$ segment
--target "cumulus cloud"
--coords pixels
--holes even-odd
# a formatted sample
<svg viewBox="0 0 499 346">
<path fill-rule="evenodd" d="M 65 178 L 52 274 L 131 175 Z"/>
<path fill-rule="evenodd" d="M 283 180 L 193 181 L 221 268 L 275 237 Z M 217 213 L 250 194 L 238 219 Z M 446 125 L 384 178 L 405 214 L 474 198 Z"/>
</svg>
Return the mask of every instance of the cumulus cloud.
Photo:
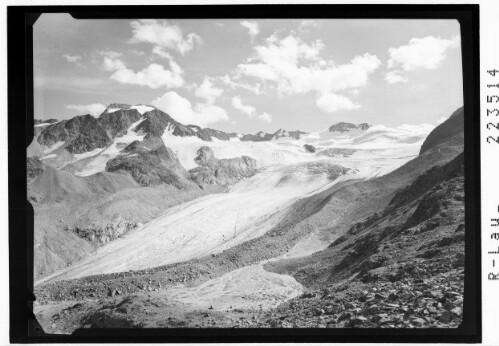
<svg viewBox="0 0 499 346">
<path fill-rule="evenodd" d="M 105 57 L 103 63 L 103 68 L 107 71 L 114 73 L 109 78 L 123 84 L 146 86 L 153 89 L 156 89 L 161 87 L 176 88 L 183 86 L 184 82 L 184 72 L 180 66 L 173 60 L 169 60 L 169 69 L 167 69 L 162 65 L 153 63 L 140 71 L 136 72 L 131 69 L 127 68 L 125 64 L 119 59 L 112 59 L 108 57 Z"/>
<path fill-rule="evenodd" d="M 66 105 L 67 110 L 68 109 L 77 111 L 78 114 L 90 114 L 96 117 L 97 116 L 101 114 L 106 108 L 106 106 L 102 104 L 98 103 L 93 103 L 95 104 L 82 105 L 70 104 Z"/>
<path fill-rule="evenodd" d="M 158 56 L 163 58 L 172 59 L 172 55 L 166 51 L 164 47 L 158 46 L 154 46 L 152 50 L 152 53 L 158 55 Z"/>
<path fill-rule="evenodd" d="M 241 97 L 239 96 L 234 96 L 231 101 L 232 106 L 236 109 L 245 114 L 250 118 L 256 118 L 263 121 L 268 122 L 272 122 L 272 116 L 269 114 L 265 112 L 261 114 L 258 114 L 256 108 L 250 105 L 247 105 L 243 103 Z"/>
<path fill-rule="evenodd" d="M 455 48 L 459 47 L 460 41 L 459 37 L 455 36 L 450 39 L 443 39 L 431 36 L 429 36 L 422 38 L 412 38 L 407 45 L 404 45 L 397 48 L 389 48 L 388 52 L 390 57 L 388 61 L 388 68 L 400 68 L 406 71 L 411 71 L 419 68 L 432 69 L 438 68 L 445 59 L 446 57 L 446 50 L 450 48 Z"/>
<path fill-rule="evenodd" d="M 408 78 L 399 70 L 393 70 L 395 71 L 390 71 L 386 73 L 385 78 L 386 81 L 390 84 L 402 83 L 406 83 L 408 82 Z"/>
<path fill-rule="evenodd" d="M 75 63 L 81 60 L 82 58 L 81 56 L 77 55 L 75 55 L 63 54 L 63 56 L 66 60 L 68 62 L 73 62 Z"/>
<path fill-rule="evenodd" d="M 197 45 L 202 44 L 202 39 L 197 33 L 191 33 L 184 35 L 180 27 L 176 25 L 170 25 L 166 20 L 160 20 L 149 19 L 145 20 L 132 21 L 130 25 L 132 29 L 133 35 L 129 42 L 132 43 L 148 43 L 175 51 L 183 55 L 192 50 Z"/>
<path fill-rule="evenodd" d="M 235 76 L 223 75 L 225 76 L 219 77 L 221 81 L 221 82 L 228 86 L 229 86 L 233 89 L 240 88 L 251 92 L 257 95 L 259 95 L 263 93 L 260 83 L 253 83 L 253 84 L 241 82 L 236 80 L 238 78 Z"/>
<path fill-rule="evenodd" d="M 263 113 L 258 115 L 257 118 L 261 120 L 269 123 L 272 122 L 272 116 L 269 114 L 265 112 Z"/>
<path fill-rule="evenodd" d="M 120 52 L 113 51 L 109 50 L 104 51 L 104 50 L 100 51 L 99 50 L 99 55 L 100 54 L 104 56 L 112 59 L 116 59 L 123 56 L 124 55 Z"/>
<path fill-rule="evenodd" d="M 234 96 L 231 103 L 234 108 L 251 117 L 256 113 L 256 108 L 250 105 L 244 105 L 240 96 Z"/>
<path fill-rule="evenodd" d="M 189 100 L 181 96 L 174 91 L 170 91 L 152 101 L 152 105 L 168 113 L 176 120 L 184 124 L 193 124 L 203 126 L 220 121 L 228 121 L 229 117 L 224 109 L 211 103 L 197 103 L 194 107 Z"/>
<path fill-rule="evenodd" d="M 195 92 L 195 96 L 205 99 L 208 103 L 212 103 L 223 94 L 224 90 L 220 88 L 218 88 L 214 86 L 212 78 L 206 77 L 202 81 L 201 85 L 197 86 Z"/>
<path fill-rule="evenodd" d="M 250 36 L 252 40 L 258 35 L 260 31 L 258 23 L 255 21 L 250 21 L 244 20 L 246 21 L 242 21 L 240 24 L 247 29 Z"/>
<path fill-rule="evenodd" d="M 306 19 L 308 20 L 302 20 L 299 25 L 299 30 L 302 31 L 307 31 L 310 29 L 318 26 L 318 23 L 314 20 L 310 20 Z"/>
<path fill-rule="evenodd" d="M 103 63 L 103 67 L 105 71 L 114 71 L 124 69 L 126 69 L 126 67 L 124 63 L 120 60 L 119 59 L 115 59 L 108 57 L 104 57 Z"/>
<path fill-rule="evenodd" d="M 324 46 L 321 40 L 316 40 L 308 44 L 298 37 L 291 34 L 282 39 L 267 40 L 265 45 L 255 46 L 255 55 L 245 63 L 238 65 L 237 70 L 237 76 L 255 78 L 276 88 L 279 96 L 301 94 L 315 92 L 317 96 L 317 104 L 323 105 L 322 109 L 354 109 L 353 102 L 347 103 L 347 98 L 336 94 L 336 92 L 344 90 L 357 89 L 366 85 L 370 74 L 380 67 L 381 62 L 376 56 L 369 54 L 355 56 L 349 63 L 338 65 L 332 61 L 324 59 L 319 55 Z M 338 108 L 330 106 L 334 100 L 340 102 Z"/>
<path fill-rule="evenodd" d="M 318 97 L 316 101 L 316 105 L 322 110 L 328 113 L 332 113 L 341 110 L 354 110 L 360 108 L 360 105 L 355 104 L 351 100 L 346 97 L 332 93 L 324 93 Z"/>
</svg>

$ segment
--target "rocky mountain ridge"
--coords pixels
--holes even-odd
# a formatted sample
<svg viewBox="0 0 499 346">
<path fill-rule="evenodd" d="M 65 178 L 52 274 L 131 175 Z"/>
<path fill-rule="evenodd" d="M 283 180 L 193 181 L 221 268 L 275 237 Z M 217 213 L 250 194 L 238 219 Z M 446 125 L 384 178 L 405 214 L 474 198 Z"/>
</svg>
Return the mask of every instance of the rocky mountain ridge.
<svg viewBox="0 0 499 346">
<path fill-rule="evenodd" d="M 329 127 L 329 132 L 348 132 L 352 130 L 358 130 L 365 131 L 371 127 L 371 125 L 366 123 L 355 124 L 351 123 L 343 122 L 339 122 Z"/>
<path fill-rule="evenodd" d="M 265 133 L 261 131 L 254 135 L 250 134 L 245 135 L 234 133 L 229 133 L 209 128 L 202 128 L 196 125 L 185 125 L 178 122 L 169 115 L 155 107 L 146 105 L 139 105 L 133 106 L 125 104 L 114 103 L 109 105 L 98 118 L 88 114 L 74 117 L 68 120 L 63 120 L 52 124 L 43 129 L 36 140 L 39 145 L 49 148 L 59 143 L 63 143 L 61 147 L 73 154 L 79 154 L 106 147 L 114 138 L 122 136 L 134 123 L 139 122 L 132 130 L 138 133 L 150 134 L 157 137 L 162 136 L 166 131 L 177 137 L 197 137 L 205 141 L 211 141 L 215 138 L 224 141 L 238 138 L 242 141 L 264 141 L 275 140 L 284 137 L 298 139 L 306 132 L 298 131 L 288 131 L 281 129 L 273 133 Z"/>
</svg>

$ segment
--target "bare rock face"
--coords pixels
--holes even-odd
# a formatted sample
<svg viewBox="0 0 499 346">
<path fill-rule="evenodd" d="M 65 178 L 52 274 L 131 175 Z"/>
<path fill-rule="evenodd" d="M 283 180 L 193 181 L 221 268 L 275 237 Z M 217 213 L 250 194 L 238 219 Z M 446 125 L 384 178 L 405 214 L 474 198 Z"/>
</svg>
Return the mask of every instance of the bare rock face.
<svg viewBox="0 0 499 346">
<path fill-rule="evenodd" d="M 88 114 L 72 118 L 69 120 L 64 120 L 49 126 L 40 134 L 37 140 L 41 145 L 50 146 L 61 141 L 67 143 L 66 149 L 72 153 L 82 153 L 93 150 L 97 148 L 103 148 L 111 142 L 111 139 L 102 125 L 97 118 L 96 118 Z"/>
<path fill-rule="evenodd" d="M 217 185 L 226 186 L 234 184 L 243 179 L 253 176 L 256 172 L 256 160 L 247 156 L 242 156 L 237 158 L 225 159 L 219 159 L 215 158 L 212 149 L 206 146 L 202 146 L 197 152 L 196 162 L 199 166 L 189 171 L 189 178 L 201 187 L 204 185 Z"/>
<path fill-rule="evenodd" d="M 81 238 L 83 238 L 92 243 L 96 245 L 103 245 L 122 236 L 124 234 L 138 227 L 138 223 L 132 220 L 127 220 L 119 215 L 116 219 L 109 223 L 98 227 L 92 227 L 92 223 L 87 223 L 91 226 L 81 225 L 75 225 L 74 228 L 68 227 L 65 228 L 65 231 L 71 231 L 77 234 Z"/>
<path fill-rule="evenodd" d="M 255 134 L 246 134 L 241 137 L 241 141 L 251 141 L 255 142 L 276 140 L 280 138 L 300 139 L 302 135 L 308 134 L 307 133 L 299 130 L 295 131 L 289 131 L 282 129 L 280 129 L 274 133 L 268 133 L 260 131 Z"/>
<path fill-rule="evenodd" d="M 213 137 L 214 138 L 224 141 L 228 141 L 232 139 L 230 138 L 234 138 L 238 137 L 238 133 L 227 133 L 222 131 L 209 128 L 202 128 L 196 125 L 186 125 L 190 128 L 195 131 L 197 137 L 198 137 L 204 141 L 213 141 Z"/>
<path fill-rule="evenodd" d="M 304 147 L 304 148 L 307 152 L 314 153 L 315 153 L 316 149 L 315 147 L 309 144 L 305 144 Z"/>
<path fill-rule="evenodd" d="M 106 166 L 106 171 L 111 172 L 123 172 L 131 174 L 134 180 L 143 186 L 148 186 L 164 184 L 168 184 L 176 187 L 182 189 L 188 184 L 186 172 L 171 149 L 164 146 L 162 140 L 156 137 L 149 136 L 143 141 L 136 141 L 127 146 L 119 156 L 109 161 Z"/>
<path fill-rule="evenodd" d="M 213 153 L 212 149 L 206 146 L 204 146 L 199 149 L 198 148 L 196 159 L 195 157 L 195 162 L 199 165 L 208 165 L 211 161 L 216 160 Z"/>
<path fill-rule="evenodd" d="M 331 126 L 329 129 L 329 132 L 348 132 L 351 130 L 355 130 L 359 129 L 362 131 L 369 129 L 370 125 L 366 123 L 356 124 L 348 123 L 344 122 L 340 122 Z"/>
</svg>

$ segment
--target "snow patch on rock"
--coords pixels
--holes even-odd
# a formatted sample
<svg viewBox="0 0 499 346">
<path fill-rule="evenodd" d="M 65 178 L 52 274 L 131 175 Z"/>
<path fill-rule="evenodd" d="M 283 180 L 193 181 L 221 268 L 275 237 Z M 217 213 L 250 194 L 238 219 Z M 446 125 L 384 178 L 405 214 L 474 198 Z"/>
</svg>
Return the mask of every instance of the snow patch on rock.
<svg viewBox="0 0 499 346">
<path fill-rule="evenodd" d="M 142 115 L 147 112 L 154 110 L 154 108 L 149 106 L 141 105 L 136 105 L 129 108 L 131 109 L 135 109 Z"/>
</svg>

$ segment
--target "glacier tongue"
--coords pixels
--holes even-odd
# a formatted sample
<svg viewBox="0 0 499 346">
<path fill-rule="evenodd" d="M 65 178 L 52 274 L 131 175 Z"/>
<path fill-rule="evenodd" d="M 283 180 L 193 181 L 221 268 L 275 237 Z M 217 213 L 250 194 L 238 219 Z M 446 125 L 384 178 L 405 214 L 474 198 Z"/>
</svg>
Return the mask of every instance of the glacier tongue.
<svg viewBox="0 0 499 346">
<path fill-rule="evenodd" d="M 169 289 L 160 293 L 171 299 L 192 305 L 196 308 L 206 309 L 211 306 L 216 310 L 239 309 L 268 309 L 274 307 L 283 302 L 299 295 L 303 292 L 303 286 L 299 283 L 291 276 L 278 274 L 264 270 L 262 264 L 257 264 L 240 268 L 225 274 L 222 276 L 205 282 L 197 287 L 181 287 Z"/>
<path fill-rule="evenodd" d="M 388 173 L 408 161 L 418 153 L 423 136 L 420 132 L 401 129 L 393 131 L 374 127 L 363 133 L 366 137 L 383 143 L 379 149 L 363 149 L 364 140 L 347 139 L 350 150 L 328 155 L 321 152 L 332 144 L 317 137 L 309 137 L 298 140 L 281 140 L 265 142 L 204 142 L 195 137 L 177 137 L 166 131 L 162 138 L 166 145 L 176 152 L 181 163 L 188 169 L 195 166 L 194 158 L 200 145 L 209 145 L 217 158 L 228 158 L 246 155 L 255 158 L 259 163 L 260 171 L 254 176 L 232 186 L 228 193 L 205 196 L 169 209 L 164 214 L 123 237 L 105 245 L 83 260 L 50 276 L 42 281 L 65 280 L 92 275 L 144 269 L 188 260 L 220 252 L 262 235 L 279 222 L 293 203 L 299 199 L 319 192 L 341 181 L 352 179 L 364 179 Z M 103 169 L 108 159 L 119 152 L 118 146 L 127 144 L 143 136 L 132 131 L 142 119 L 130 127 L 126 135 L 116 139 L 114 143 L 96 156 L 79 175 L 88 175 Z M 315 154 L 308 153 L 302 146 L 306 143 L 313 143 L 318 149 Z M 348 172 L 338 176 L 331 176 L 337 166 L 348 168 Z M 306 248 L 322 246 L 313 241 Z M 385 142 L 388 137 L 391 144 L 387 147 Z M 400 137 L 398 145 L 392 144 Z"/>
</svg>

